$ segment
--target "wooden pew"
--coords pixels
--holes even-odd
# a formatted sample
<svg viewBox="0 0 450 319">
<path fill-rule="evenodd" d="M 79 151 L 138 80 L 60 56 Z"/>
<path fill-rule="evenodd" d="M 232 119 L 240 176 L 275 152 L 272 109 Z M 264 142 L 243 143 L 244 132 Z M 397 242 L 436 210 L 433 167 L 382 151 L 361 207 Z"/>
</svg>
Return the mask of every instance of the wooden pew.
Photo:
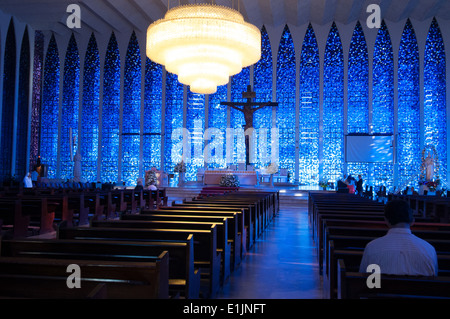
<svg viewBox="0 0 450 319">
<path fill-rule="evenodd" d="M 124 228 L 133 229 L 137 228 L 144 229 L 155 229 L 178 230 L 188 231 L 191 230 L 202 230 L 209 231 L 213 226 L 216 230 L 216 243 L 217 255 L 221 256 L 220 266 L 221 270 L 220 282 L 223 283 L 229 278 L 230 274 L 231 252 L 231 243 L 228 242 L 228 224 L 227 220 L 224 216 L 218 223 L 202 221 L 156 220 L 120 220 L 98 221 L 92 221 L 91 225 L 94 229 L 95 227 L 106 228 Z M 197 239 L 195 235 L 193 239 Z M 212 255 L 209 259 L 213 259 Z"/>
<path fill-rule="evenodd" d="M 338 260 L 338 299 L 382 298 L 386 299 L 399 298 L 431 298 L 436 299 L 441 298 L 450 299 L 450 277 L 439 277 L 435 278 L 399 276 L 393 276 L 381 275 L 380 279 L 381 287 L 372 289 L 368 288 L 367 283 L 368 274 L 364 274 L 347 271 L 343 260 Z"/>
<path fill-rule="evenodd" d="M 108 298 L 106 284 L 89 281 L 82 282 L 81 288 L 73 289 L 67 289 L 66 278 L 56 277 L 29 276 L 27 275 L 10 275 L 0 274 L 0 298 L 5 299 L 25 299 L 75 299 L 79 300 L 84 299 L 104 299 Z"/>
<path fill-rule="evenodd" d="M 91 227 L 63 228 L 59 229 L 58 238 L 93 239 L 129 241 L 145 242 L 150 241 L 154 242 L 159 241 L 171 241 L 176 242 L 185 240 L 189 235 L 193 235 L 194 245 L 194 263 L 195 269 L 200 269 L 201 279 L 201 295 L 207 298 L 213 298 L 217 293 L 220 287 L 221 263 L 221 254 L 217 249 L 217 226 L 213 224 L 209 230 L 181 229 L 154 229 L 132 228 L 113 228 Z"/>
<path fill-rule="evenodd" d="M 200 288 L 200 274 L 194 263 L 194 240 L 193 235 L 179 236 L 162 239 L 160 237 L 143 239 L 138 237 L 138 242 L 134 242 L 135 239 L 125 238 L 125 233 L 111 232 L 106 229 L 94 229 L 82 227 L 80 228 L 60 228 L 58 232 L 58 239 L 63 240 L 80 240 L 84 242 L 92 240 L 99 241 L 127 241 L 134 245 L 140 245 L 141 241 L 145 241 L 144 245 L 146 254 L 150 253 L 155 254 L 162 250 L 167 250 L 169 253 L 169 285 L 171 296 L 180 295 L 182 298 L 195 299 L 199 298 Z M 133 248 L 133 251 L 126 251 L 124 256 L 133 253 L 134 260 L 143 253 Z M 150 257 L 143 256 L 143 260 Z M 127 247 L 128 243 L 124 246 Z"/>
<path fill-rule="evenodd" d="M 230 253 L 231 257 L 230 264 L 230 272 L 237 268 L 241 261 L 242 255 L 241 257 L 242 236 L 238 229 L 239 223 L 239 217 L 237 213 L 231 213 L 227 215 L 224 213 L 212 214 L 204 214 L 197 212 L 190 214 L 186 211 L 178 211 L 176 212 L 169 210 L 162 212 L 157 210 L 143 214 L 137 214 L 123 215 L 121 219 L 124 220 L 151 220 L 162 221 L 201 222 L 222 223 L 224 218 L 227 220 L 228 237 L 228 241 L 230 245 Z"/>
<path fill-rule="evenodd" d="M 231 205 L 217 204 L 196 203 L 190 202 L 188 203 L 178 204 L 174 204 L 170 207 L 162 207 L 158 210 L 175 209 L 199 209 L 221 211 L 219 212 L 226 211 L 230 212 L 231 211 L 242 210 L 244 215 L 245 223 L 247 226 L 247 240 L 246 238 L 247 246 L 247 250 L 250 250 L 258 236 L 255 234 L 258 234 L 258 225 L 259 225 L 255 209 L 249 206 L 243 207 L 240 205 Z"/>
<path fill-rule="evenodd" d="M 125 262 L 90 260 L 42 258 L 16 257 L 0 257 L 0 271 L 7 286 L 0 288 L 0 294 L 4 296 L 27 298 L 74 298 L 77 293 L 78 288 L 68 288 L 66 281 L 71 273 L 67 273 L 68 266 L 74 264 L 80 267 L 80 284 L 84 289 L 83 294 L 86 294 L 86 287 L 90 294 L 100 282 L 106 285 L 106 299 L 153 299 L 157 298 L 164 299 L 168 298 L 168 267 L 169 257 L 167 252 L 162 252 L 153 262 Z M 41 285 L 37 286 L 33 279 L 29 284 L 24 283 L 23 277 L 42 278 Z M 64 280 L 49 280 L 51 278 Z M 18 282 L 18 278 L 23 279 Z"/>
<path fill-rule="evenodd" d="M 2 236 L 9 236 L 13 238 L 22 238 L 28 236 L 28 228 L 30 225 L 30 215 L 23 215 L 22 213 L 21 200 L 4 200 L 0 199 L 0 218 L 2 221 L 2 228 L 5 227 L 12 228 L 11 232 L 10 230 L 11 235 L 7 234 L 2 229 Z"/>
<path fill-rule="evenodd" d="M 41 235 L 49 233 L 54 231 L 53 224 L 55 216 L 55 209 L 56 203 L 51 202 L 50 208 L 49 210 L 48 199 L 44 197 L 39 199 L 35 198 L 30 199 L 28 198 L 22 198 L 18 199 L 14 198 L 2 198 L 0 201 L 0 207 L 14 208 L 9 214 L 14 214 L 14 228 L 18 227 L 17 231 L 14 229 L 14 238 L 24 237 L 28 236 L 28 228 L 34 224 L 37 230 L 37 233 Z M 8 214 L 8 210 L 3 209 L 2 215 L 4 216 Z M 20 210 L 18 207 L 20 204 Z"/>
</svg>

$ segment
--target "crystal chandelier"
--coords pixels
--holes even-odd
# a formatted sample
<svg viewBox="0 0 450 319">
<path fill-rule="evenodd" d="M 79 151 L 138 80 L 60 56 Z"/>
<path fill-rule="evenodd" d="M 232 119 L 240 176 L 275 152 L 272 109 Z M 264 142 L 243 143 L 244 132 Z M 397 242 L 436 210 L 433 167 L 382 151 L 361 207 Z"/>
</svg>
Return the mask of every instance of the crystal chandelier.
<svg viewBox="0 0 450 319">
<path fill-rule="evenodd" d="M 258 28 L 244 21 L 243 16 L 237 11 L 228 7 L 211 4 L 194 4 L 175 7 L 167 11 L 164 17 L 150 25 L 147 31 L 147 56 L 153 61 L 165 66 L 167 71 L 178 75 L 179 82 L 189 86 L 192 92 L 203 94 L 212 94 L 216 92 L 218 86 L 227 84 L 230 76 L 237 74 L 244 68 L 257 62 L 261 56 L 261 34 Z"/>
</svg>

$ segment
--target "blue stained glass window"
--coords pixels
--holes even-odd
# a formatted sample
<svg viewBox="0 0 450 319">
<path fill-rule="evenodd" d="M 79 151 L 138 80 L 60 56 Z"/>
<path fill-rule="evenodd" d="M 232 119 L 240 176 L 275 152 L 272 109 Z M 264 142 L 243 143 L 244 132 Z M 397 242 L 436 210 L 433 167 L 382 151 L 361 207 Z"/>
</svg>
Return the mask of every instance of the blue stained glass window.
<svg viewBox="0 0 450 319">
<path fill-rule="evenodd" d="M 203 155 L 204 143 L 205 119 L 205 95 L 194 93 L 189 90 L 188 91 L 186 117 L 186 127 L 189 132 L 190 138 L 190 159 L 186 164 L 186 181 L 196 181 L 196 174 L 198 169 L 204 167 L 204 157 Z"/>
<path fill-rule="evenodd" d="M 101 161 L 101 178 L 103 182 L 114 182 L 118 181 L 119 142 L 119 129 L 120 107 L 120 78 L 121 70 L 120 55 L 117 42 L 113 32 L 110 38 L 106 53 L 105 62 L 103 84 L 102 126 L 102 138 Z"/>
<path fill-rule="evenodd" d="M 2 152 L 0 152 L 0 179 L 11 178 L 12 168 L 13 140 L 14 120 L 15 90 L 16 92 L 16 44 L 15 31 L 13 19 L 11 19 L 8 30 L 5 50 L 3 74 L 3 101 L 1 125 L 1 140 L 0 138 Z M 19 180 L 24 179 L 20 175 Z"/>
<path fill-rule="evenodd" d="M 227 106 L 221 105 L 220 103 L 227 100 L 227 85 L 218 86 L 216 93 L 209 95 L 208 108 L 208 128 L 205 134 L 205 140 L 207 153 L 206 154 L 207 158 L 205 159 L 208 168 L 225 168 L 227 164 L 226 161 L 226 146 L 227 112 Z"/>
<path fill-rule="evenodd" d="M 246 162 L 246 150 L 245 143 L 244 128 L 245 122 L 243 113 L 230 107 L 230 128 L 234 129 L 233 133 L 233 154 L 231 158 L 232 160 L 230 164 L 238 165 Z M 242 98 L 242 93 L 247 91 L 247 87 L 250 83 L 250 67 L 245 67 L 247 68 L 243 68 L 241 72 L 233 76 L 231 80 L 231 102 L 244 102 L 247 100 Z"/>
<path fill-rule="evenodd" d="M 348 91 L 347 132 L 350 134 L 365 134 L 369 133 L 369 121 L 368 117 L 369 113 L 368 106 L 368 84 L 369 78 L 368 51 L 365 36 L 360 22 L 358 21 L 353 32 L 350 46 L 348 68 Z M 347 165 L 347 174 L 354 176 L 362 175 L 363 180 L 367 181 L 369 174 L 369 163 L 363 163 L 349 162 Z"/>
<path fill-rule="evenodd" d="M 92 34 L 88 46 L 84 66 L 83 89 L 83 101 L 81 127 L 81 143 L 82 165 L 82 178 L 89 182 L 93 182 L 97 181 L 97 167 L 98 153 L 99 131 L 99 105 L 100 83 L 100 58 L 96 40 L 94 34 Z"/>
<path fill-rule="evenodd" d="M 379 134 L 393 134 L 394 130 L 394 91 L 393 82 L 394 76 L 393 53 L 391 39 L 385 22 L 383 21 L 377 35 L 374 51 L 373 68 L 373 109 L 372 132 Z M 374 168 L 371 173 L 372 175 L 370 178 L 372 185 L 376 186 L 381 185 L 386 186 L 389 190 L 393 185 L 393 164 L 389 163 L 374 163 Z"/>
<path fill-rule="evenodd" d="M 364 32 L 358 20 L 354 30 L 350 46 L 348 72 L 348 133 L 368 133 L 368 60 L 368 52 Z"/>
<path fill-rule="evenodd" d="M 140 143 L 141 93 L 141 61 L 140 50 L 137 38 L 135 32 L 133 32 L 130 39 L 125 60 L 124 77 L 124 89 L 122 133 L 122 180 L 127 185 L 135 185 L 139 176 Z"/>
<path fill-rule="evenodd" d="M 271 46 L 268 34 L 264 25 L 261 30 L 261 59 L 254 65 L 253 90 L 256 94 L 255 102 L 268 102 L 273 100 L 273 93 L 273 63 Z M 259 110 L 254 113 L 255 142 L 256 144 L 254 157 L 256 161 L 255 164 L 255 168 L 260 168 L 265 167 L 271 162 L 271 145 L 272 113 L 272 107 L 266 107 Z"/>
<path fill-rule="evenodd" d="M 56 178 L 57 166 L 58 132 L 59 97 L 59 90 L 60 68 L 59 55 L 56 41 L 53 34 L 50 40 L 45 58 L 44 71 L 44 79 L 42 105 L 41 126 L 41 147 L 40 149 L 41 163 L 47 165 L 47 178 Z"/>
<path fill-rule="evenodd" d="M 438 153 L 439 160 L 436 166 L 439 166 L 439 176 L 445 183 L 447 174 L 447 139 L 446 102 L 446 59 L 445 48 L 440 28 L 436 19 L 433 19 L 428 34 L 426 42 L 424 66 L 424 123 L 425 145 L 433 145 Z"/>
<path fill-rule="evenodd" d="M 417 39 L 412 25 L 409 19 L 408 19 L 404 28 L 400 44 L 398 66 L 398 127 L 397 154 L 399 186 L 402 189 L 407 186 L 417 187 L 417 170 L 420 165 L 420 125 L 419 80 L 420 76 L 419 63 L 419 55 Z"/>
<path fill-rule="evenodd" d="M 78 125 L 79 103 L 79 95 L 80 85 L 79 81 L 80 75 L 80 64 L 79 53 L 75 37 L 72 33 L 66 52 L 64 65 L 63 88 L 61 118 L 61 133 L 59 145 L 60 159 L 60 173 L 59 175 L 63 180 L 72 179 L 73 175 L 73 157 L 77 149 L 78 139 Z M 72 137 L 70 134 L 72 131 Z"/>
<path fill-rule="evenodd" d="M 145 93 L 144 116 L 144 134 L 151 134 L 143 136 L 143 156 L 144 170 L 148 170 L 155 166 L 159 170 L 161 167 L 161 130 L 162 120 L 161 116 L 162 108 L 162 66 L 146 58 Z"/>
<path fill-rule="evenodd" d="M 41 122 L 40 117 L 42 93 L 42 87 L 44 56 L 44 36 L 42 31 L 35 31 L 34 49 L 33 78 L 32 106 L 31 115 L 31 125 L 30 148 L 30 163 L 32 168 L 35 165 L 39 154 L 39 142 L 40 138 L 39 134 Z"/>
<path fill-rule="evenodd" d="M 27 151 L 28 126 L 29 104 L 30 66 L 30 45 L 28 33 L 28 28 L 25 28 L 24 34 L 22 39 L 22 43 L 20 56 L 19 73 L 18 107 L 17 131 L 16 136 L 17 141 L 16 146 L 16 163 L 15 174 L 21 176 L 25 176 L 26 173 L 28 156 Z"/>
<path fill-rule="evenodd" d="M 344 160 L 343 156 L 344 152 L 344 143 L 343 138 L 344 130 L 343 106 L 344 102 L 344 70 L 343 49 L 339 33 L 336 24 L 333 23 L 326 43 L 324 63 L 324 85 L 323 120 L 323 179 L 334 181 L 342 177 Z"/>
<path fill-rule="evenodd" d="M 278 49 L 277 59 L 276 84 L 276 93 L 278 105 L 277 112 L 277 117 L 276 121 L 279 135 L 279 165 L 280 169 L 286 169 L 290 175 L 291 182 L 294 178 L 295 166 L 295 103 L 296 68 L 295 51 L 291 32 L 286 24 L 282 34 Z"/>
<path fill-rule="evenodd" d="M 311 24 L 309 24 L 304 39 L 300 58 L 299 83 L 299 92 L 300 96 L 299 111 L 299 183 L 305 185 L 317 185 L 319 181 L 319 126 L 320 122 L 319 109 L 320 66 L 319 59 L 319 51 L 315 33 Z"/>
<path fill-rule="evenodd" d="M 183 138 L 183 103 L 184 87 L 178 80 L 177 75 L 167 72 L 166 78 L 165 125 L 164 148 L 164 157 L 165 161 L 164 166 L 164 171 L 168 173 L 173 172 L 174 168 L 177 163 L 181 162 L 183 154 L 183 146 L 182 142 Z"/>
</svg>

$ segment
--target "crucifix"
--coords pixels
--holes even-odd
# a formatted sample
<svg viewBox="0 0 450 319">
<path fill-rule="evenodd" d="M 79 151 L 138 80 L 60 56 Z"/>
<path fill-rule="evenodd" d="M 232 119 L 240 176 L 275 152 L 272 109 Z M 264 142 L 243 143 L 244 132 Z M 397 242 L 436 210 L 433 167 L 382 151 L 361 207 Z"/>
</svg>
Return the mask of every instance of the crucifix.
<svg viewBox="0 0 450 319">
<path fill-rule="evenodd" d="M 225 105 L 229 106 L 238 111 L 243 112 L 245 121 L 244 131 L 253 128 L 253 123 L 254 113 L 260 109 L 269 106 L 278 106 L 278 102 L 253 102 L 252 99 L 256 98 L 256 93 L 252 91 L 251 85 L 247 85 L 247 91 L 242 93 L 242 97 L 247 100 L 244 102 L 221 102 L 221 105 Z M 250 159 L 249 154 L 249 138 L 248 134 L 245 135 L 246 155 L 246 165 L 250 165 L 249 160 Z"/>
</svg>

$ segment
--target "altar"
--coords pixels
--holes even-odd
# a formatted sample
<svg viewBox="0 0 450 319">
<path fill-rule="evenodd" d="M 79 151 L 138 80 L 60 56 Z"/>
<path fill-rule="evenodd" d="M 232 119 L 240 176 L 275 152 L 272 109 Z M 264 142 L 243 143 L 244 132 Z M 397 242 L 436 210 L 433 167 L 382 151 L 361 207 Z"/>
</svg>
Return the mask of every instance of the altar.
<svg viewBox="0 0 450 319">
<path fill-rule="evenodd" d="M 229 175 L 234 175 L 238 177 L 241 186 L 253 186 L 257 185 L 258 180 L 256 171 L 246 171 L 224 170 L 206 170 L 204 173 L 204 185 L 219 185 L 221 180 L 222 176 Z"/>
</svg>

